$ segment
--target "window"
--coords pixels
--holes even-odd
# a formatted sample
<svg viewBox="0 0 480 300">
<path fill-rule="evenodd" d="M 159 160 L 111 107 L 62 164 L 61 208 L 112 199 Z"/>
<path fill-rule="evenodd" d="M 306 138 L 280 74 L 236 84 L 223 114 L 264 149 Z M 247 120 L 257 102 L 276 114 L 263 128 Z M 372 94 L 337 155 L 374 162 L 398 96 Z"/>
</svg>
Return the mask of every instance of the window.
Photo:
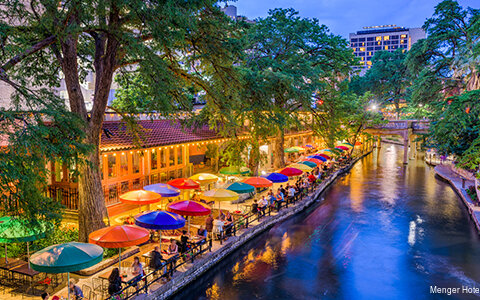
<svg viewBox="0 0 480 300">
<path fill-rule="evenodd" d="M 364 43 L 363 41 L 362 46 L 365 46 L 365 42 Z"/>
<path fill-rule="evenodd" d="M 360 42 L 364 42 L 365 40 L 365 38 L 359 38 L 358 41 Z"/>
<path fill-rule="evenodd" d="M 402 34 L 400 37 L 403 39 L 404 39 L 408 36 L 406 34 Z"/>
<path fill-rule="evenodd" d="M 360 50 L 362 52 L 366 51 L 365 50 L 365 47 L 361 47 Z"/>
<path fill-rule="evenodd" d="M 374 41 L 374 37 L 369 37 L 368 36 L 367 41 Z"/>
<path fill-rule="evenodd" d="M 372 57 L 370 55 L 369 57 L 368 55 L 367 60 L 370 61 Z"/>
<path fill-rule="evenodd" d="M 362 62 L 364 59 L 364 57 L 361 57 Z"/>
<path fill-rule="evenodd" d="M 101 180 L 105 179 L 104 178 L 103 165 L 103 156 L 104 155 L 100 156 L 99 163 L 99 171 L 101 176 Z"/>
<path fill-rule="evenodd" d="M 56 161 L 55 164 L 54 169 L 55 167 L 55 181 L 59 182 L 63 181 L 64 177 L 63 168 L 63 163 L 60 161 Z"/>
<path fill-rule="evenodd" d="M 367 61 L 367 65 L 370 66 L 372 65 L 372 62 L 371 61 Z"/>
<path fill-rule="evenodd" d="M 140 158 L 138 150 L 137 152 L 132 153 L 132 171 L 134 174 L 138 174 L 140 171 Z"/>
<path fill-rule="evenodd" d="M 389 47 L 392 49 L 396 49 L 399 47 L 394 45 Z"/>
<path fill-rule="evenodd" d="M 374 49 L 374 47 L 367 47 L 367 51 L 373 51 Z"/>
<path fill-rule="evenodd" d="M 380 40 L 378 43 L 377 41 L 377 45 L 381 45 L 381 44 Z"/>
<path fill-rule="evenodd" d="M 399 38 L 399 36 L 398 35 L 394 35 L 389 38 L 392 40 L 398 40 Z"/>
<path fill-rule="evenodd" d="M 382 37 L 380 36 L 378 36 L 374 39 L 377 41 L 381 41 Z"/>
<path fill-rule="evenodd" d="M 389 45 L 390 43 L 390 41 L 386 41 L 385 40 L 384 45 Z"/>
<path fill-rule="evenodd" d="M 361 52 L 360 51 L 359 56 L 365 56 L 365 52 Z"/>
<path fill-rule="evenodd" d="M 117 165 L 116 158 L 116 154 L 109 154 L 108 153 L 107 158 L 108 177 L 108 178 L 112 178 L 117 176 L 117 172 L 116 169 Z"/>
<path fill-rule="evenodd" d="M 352 37 L 351 42 L 358 42 L 358 39 L 357 38 L 353 38 Z"/>
<path fill-rule="evenodd" d="M 167 163 L 166 155 L 166 151 L 163 147 L 160 151 L 159 149 L 160 153 L 160 166 L 161 168 L 165 168 Z"/>
<path fill-rule="evenodd" d="M 128 175 L 128 159 L 124 152 L 122 152 L 120 156 L 120 176 L 123 176 Z"/>
<path fill-rule="evenodd" d="M 151 169 L 153 170 L 157 170 L 158 168 L 158 151 L 155 151 L 155 149 L 152 149 L 151 152 Z"/>
<path fill-rule="evenodd" d="M 390 36 L 383 36 L 383 40 L 386 41 L 390 40 Z"/>
<path fill-rule="evenodd" d="M 406 41 L 402 39 L 401 41 L 400 39 L 400 44 L 404 44 L 405 42 Z"/>
<path fill-rule="evenodd" d="M 175 164 L 175 156 L 174 158 L 175 153 L 173 148 L 169 148 L 169 166 L 174 166 Z"/>
<path fill-rule="evenodd" d="M 371 56 L 372 56 L 372 52 L 369 52 L 368 55 Z"/>
<path fill-rule="evenodd" d="M 390 48 L 388 46 L 384 46 L 384 49 L 387 50 Z"/>
<path fill-rule="evenodd" d="M 376 48 L 375 46 L 375 50 L 381 50 L 381 46 L 377 46 Z"/>
<path fill-rule="evenodd" d="M 375 42 L 367 42 L 367 46 L 371 46 L 375 45 Z"/>
<path fill-rule="evenodd" d="M 178 165 L 182 165 L 183 163 L 183 146 L 179 146 L 177 149 L 177 163 Z"/>
</svg>

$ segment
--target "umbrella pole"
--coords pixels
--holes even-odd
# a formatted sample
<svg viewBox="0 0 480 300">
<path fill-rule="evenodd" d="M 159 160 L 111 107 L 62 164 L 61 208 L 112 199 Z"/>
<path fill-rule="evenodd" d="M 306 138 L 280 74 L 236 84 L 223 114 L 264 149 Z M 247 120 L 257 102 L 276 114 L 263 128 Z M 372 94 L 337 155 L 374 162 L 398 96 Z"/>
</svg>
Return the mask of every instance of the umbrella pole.
<svg viewBox="0 0 480 300">
<path fill-rule="evenodd" d="M 162 233 L 160 229 L 159 232 L 159 240 L 160 254 L 162 250 L 162 248 L 161 250 L 162 242 Z"/>
<path fill-rule="evenodd" d="M 70 279 L 69 272 L 67 272 L 67 282 L 68 298 L 66 299 L 70 300 Z"/>
<path fill-rule="evenodd" d="M 121 248 L 119 248 L 119 274 L 121 270 Z"/>
<path fill-rule="evenodd" d="M 187 216 L 188 224 L 188 234 L 190 234 L 190 218 L 191 217 Z"/>
<path fill-rule="evenodd" d="M 25 243 L 27 244 L 27 261 L 28 269 L 30 269 L 29 258 L 29 242 Z"/>
</svg>

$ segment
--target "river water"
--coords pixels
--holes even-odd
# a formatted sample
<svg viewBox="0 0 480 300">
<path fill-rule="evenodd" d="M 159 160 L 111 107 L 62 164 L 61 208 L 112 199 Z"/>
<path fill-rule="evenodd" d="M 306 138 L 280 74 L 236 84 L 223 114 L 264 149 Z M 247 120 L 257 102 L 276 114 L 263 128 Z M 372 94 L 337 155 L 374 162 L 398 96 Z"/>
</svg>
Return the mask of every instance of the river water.
<svg viewBox="0 0 480 300">
<path fill-rule="evenodd" d="M 279 224 L 248 243 L 174 297 L 176 299 L 416 299 L 477 299 L 479 295 L 463 293 L 451 295 L 430 293 L 430 287 L 480 287 L 480 245 L 479 238 L 464 207 L 449 185 L 435 178 L 432 168 L 425 165 L 421 159 L 413 160 L 406 166 L 402 164 L 403 150 L 401 146 L 385 145 L 379 150 L 364 158 L 354 166 L 350 173 L 336 182 L 322 195 L 323 199 L 306 211 Z"/>
</svg>

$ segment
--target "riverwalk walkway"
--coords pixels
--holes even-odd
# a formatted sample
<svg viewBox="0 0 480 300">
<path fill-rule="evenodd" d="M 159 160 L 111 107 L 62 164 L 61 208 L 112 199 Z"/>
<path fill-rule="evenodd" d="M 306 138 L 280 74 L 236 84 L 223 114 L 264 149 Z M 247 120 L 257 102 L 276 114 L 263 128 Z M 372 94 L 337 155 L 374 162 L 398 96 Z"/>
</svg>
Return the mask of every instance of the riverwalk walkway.
<svg viewBox="0 0 480 300">
<path fill-rule="evenodd" d="M 434 169 L 437 175 L 448 182 L 456 192 L 459 196 L 466 207 L 477 229 L 480 234 L 480 207 L 476 205 L 468 194 L 467 190 L 469 186 L 475 186 L 475 181 L 464 178 L 452 170 L 452 166 L 449 164 L 444 165 L 437 165 Z"/>
</svg>

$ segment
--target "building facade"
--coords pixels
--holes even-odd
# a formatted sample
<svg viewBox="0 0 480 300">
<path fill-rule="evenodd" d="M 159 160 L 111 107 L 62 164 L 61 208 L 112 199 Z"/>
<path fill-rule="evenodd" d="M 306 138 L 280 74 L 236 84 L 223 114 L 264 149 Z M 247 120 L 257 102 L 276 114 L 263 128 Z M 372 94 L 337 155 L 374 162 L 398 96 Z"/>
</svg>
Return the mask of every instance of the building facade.
<svg viewBox="0 0 480 300">
<path fill-rule="evenodd" d="M 354 68 L 359 71 L 360 69 L 362 76 L 365 71 L 371 67 L 372 63 L 371 59 L 377 51 L 388 51 L 392 52 L 402 48 L 402 51 L 408 51 L 415 42 L 426 37 L 425 32 L 422 28 L 407 28 L 394 25 L 382 25 L 380 26 L 363 27 L 363 30 L 354 33 L 350 33 L 349 37 L 350 41 L 350 47 L 354 50 L 354 55 L 360 59 L 360 66 Z"/>
</svg>

